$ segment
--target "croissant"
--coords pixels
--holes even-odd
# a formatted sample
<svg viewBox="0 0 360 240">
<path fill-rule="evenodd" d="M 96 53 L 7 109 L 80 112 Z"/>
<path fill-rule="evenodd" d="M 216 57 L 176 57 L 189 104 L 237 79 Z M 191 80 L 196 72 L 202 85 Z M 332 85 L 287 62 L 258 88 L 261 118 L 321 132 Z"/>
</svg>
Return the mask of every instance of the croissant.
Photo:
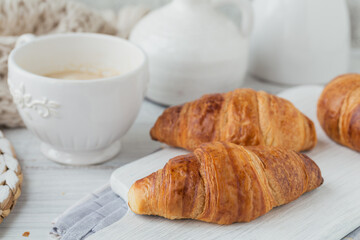
<svg viewBox="0 0 360 240">
<path fill-rule="evenodd" d="M 128 192 L 128 203 L 131 210 L 136 214 L 157 215 L 170 219 L 180 219 L 187 218 L 220 224 L 230 224 L 236 222 L 248 222 L 268 212 L 273 208 L 290 202 L 296 199 L 306 192 L 313 190 L 322 184 L 323 179 L 319 168 L 309 157 L 291 150 L 280 148 L 261 146 L 252 146 L 246 147 L 224 142 L 215 142 L 203 144 L 192 153 L 170 159 L 164 167 L 148 176 L 135 182 Z"/>
<path fill-rule="evenodd" d="M 152 139 L 160 141 L 172 146 L 193 150 L 200 144 L 215 141 L 224 141 L 246 146 L 260 145 L 271 146 L 279 146 L 298 151 L 308 150 L 314 147 L 317 141 L 315 129 L 313 122 L 299 111 L 293 104 L 286 100 L 262 91 L 257 92 L 251 89 L 237 89 L 228 93 L 205 95 L 199 99 L 180 106 L 176 106 L 166 109 L 163 113 L 157 120 L 150 132 Z"/>
<path fill-rule="evenodd" d="M 320 124 L 327 135 L 336 142 L 360 152 L 360 74 L 345 74 L 347 75 L 342 75 L 336 78 L 325 87 L 318 101 L 317 114 Z"/>
</svg>

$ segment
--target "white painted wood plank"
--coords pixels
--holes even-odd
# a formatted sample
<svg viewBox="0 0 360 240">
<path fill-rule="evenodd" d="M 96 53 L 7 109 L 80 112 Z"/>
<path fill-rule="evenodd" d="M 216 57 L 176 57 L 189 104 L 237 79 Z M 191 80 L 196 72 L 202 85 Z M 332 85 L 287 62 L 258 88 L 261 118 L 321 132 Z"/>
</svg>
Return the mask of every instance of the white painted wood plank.
<svg viewBox="0 0 360 240">
<path fill-rule="evenodd" d="M 130 210 L 123 219 L 96 234 L 88 239 L 106 240 L 113 239 L 224 239 L 274 239 L 278 240 L 285 239 L 340 239 L 360 225 L 360 206 L 357 200 L 360 199 L 360 177 L 359 173 L 360 165 L 360 154 L 349 149 L 336 144 L 329 139 L 319 127 L 316 117 L 316 107 L 317 99 L 322 90 L 322 87 L 300 87 L 286 92 L 280 95 L 289 99 L 315 122 L 318 135 L 318 146 L 307 154 L 319 165 L 325 181 L 323 185 L 315 190 L 286 205 L 274 209 L 267 214 L 249 223 L 239 223 L 228 226 L 222 226 L 191 220 L 177 220 L 173 221 L 158 217 L 134 215 Z M 116 170 L 111 181 L 115 191 L 124 197 L 134 180 L 144 177 L 149 173 L 156 170 L 168 160 L 170 155 L 179 153 L 177 148 L 172 154 L 170 148 L 159 152 L 127 165 L 124 170 Z"/>
</svg>

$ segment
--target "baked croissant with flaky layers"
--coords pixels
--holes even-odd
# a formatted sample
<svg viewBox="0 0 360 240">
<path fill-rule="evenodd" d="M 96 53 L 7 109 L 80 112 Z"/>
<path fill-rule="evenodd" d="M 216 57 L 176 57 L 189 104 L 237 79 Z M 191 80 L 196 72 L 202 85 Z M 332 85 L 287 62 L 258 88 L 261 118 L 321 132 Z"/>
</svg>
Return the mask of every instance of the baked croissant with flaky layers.
<svg viewBox="0 0 360 240">
<path fill-rule="evenodd" d="M 251 89 L 237 89 L 227 93 L 206 95 L 197 100 L 178 106 L 171 107 L 165 110 L 157 120 L 150 132 L 152 139 L 160 141 L 172 146 L 181 147 L 190 150 L 194 149 L 201 144 L 214 141 L 224 141 L 246 146 L 262 145 L 265 146 L 279 146 L 297 151 L 308 150 L 314 147 L 317 141 L 316 134 L 313 122 L 298 110 L 293 104 L 286 100 L 262 91 L 257 92 Z"/>
<path fill-rule="evenodd" d="M 142 179 L 135 182 L 130 189 L 128 195 L 128 204 L 132 211 L 138 214 L 162 216 L 171 219 L 180 219 L 187 218 L 221 224 L 230 224 L 236 222 L 247 222 L 253 220 L 269 211 L 273 208 L 290 202 L 296 199 L 306 192 L 313 190 L 322 184 L 323 180 L 320 170 L 316 164 L 305 155 L 293 151 L 280 148 L 261 146 L 244 147 L 230 143 L 220 142 L 214 142 L 200 145 L 193 153 L 172 158 L 163 168 Z"/>
<path fill-rule="evenodd" d="M 360 74 L 345 74 L 347 75 L 342 75 L 336 78 L 325 87 L 318 101 L 317 114 L 320 124 L 328 136 L 336 142 L 360 152 Z"/>
</svg>

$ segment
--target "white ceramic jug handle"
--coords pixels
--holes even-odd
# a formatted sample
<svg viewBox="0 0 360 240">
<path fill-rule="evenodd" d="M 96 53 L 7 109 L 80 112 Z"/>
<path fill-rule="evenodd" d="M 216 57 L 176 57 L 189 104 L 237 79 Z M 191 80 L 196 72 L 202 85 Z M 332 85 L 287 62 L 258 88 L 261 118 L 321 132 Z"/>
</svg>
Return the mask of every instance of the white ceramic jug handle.
<svg viewBox="0 0 360 240">
<path fill-rule="evenodd" d="M 36 38 L 36 36 L 32 34 L 24 34 L 22 35 L 18 38 L 16 42 L 15 47 L 18 47 L 23 45 L 29 42 L 30 42 Z"/>
<path fill-rule="evenodd" d="M 241 27 L 241 33 L 242 33 L 244 37 L 248 37 L 250 34 L 252 30 L 253 26 L 253 21 L 254 17 L 252 5 L 250 1 L 248 0 L 218 0 L 212 2 L 214 6 L 215 7 L 219 7 L 225 5 L 233 5 L 237 7 L 240 11 L 242 16 Z"/>
</svg>

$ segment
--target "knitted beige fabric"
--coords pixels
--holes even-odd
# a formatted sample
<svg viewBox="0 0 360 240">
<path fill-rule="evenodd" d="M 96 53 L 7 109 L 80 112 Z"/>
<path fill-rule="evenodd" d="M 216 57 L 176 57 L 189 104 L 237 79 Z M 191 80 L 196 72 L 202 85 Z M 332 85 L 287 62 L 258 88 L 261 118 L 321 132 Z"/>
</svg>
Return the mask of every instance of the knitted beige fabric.
<svg viewBox="0 0 360 240">
<path fill-rule="evenodd" d="M 14 127 L 23 126 L 21 119 L 17 112 L 6 83 L 7 67 L 7 59 L 10 52 L 13 49 L 18 36 L 27 33 L 31 33 L 38 35 L 67 32 L 92 32 L 116 35 L 127 38 L 132 28 L 149 10 L 141 6 L 131 6 L 123 8 L 119 12 L 105 11 L 102 12 L 90 9 L 86 6 L 80 3 L 63 0 L 1 0 L 0 3 L 0 126 Z"/>
</svg>

